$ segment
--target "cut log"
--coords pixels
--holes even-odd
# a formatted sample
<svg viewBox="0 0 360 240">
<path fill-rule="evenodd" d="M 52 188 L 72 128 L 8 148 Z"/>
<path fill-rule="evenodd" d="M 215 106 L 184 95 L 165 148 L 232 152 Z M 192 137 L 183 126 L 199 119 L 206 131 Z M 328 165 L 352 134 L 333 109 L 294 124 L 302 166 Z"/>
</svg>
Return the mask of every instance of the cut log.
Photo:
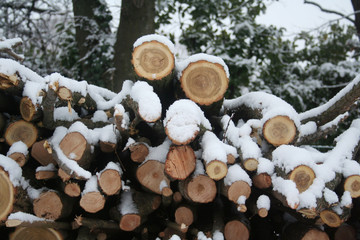
<svg viewBox="0 0 360 240">
<path fill-rule="evenodd" d="M 36 106 L 29 97 L 23 97 L 20 102 L 20 111 L 21 115 L 24 120 L 29 122 L 32 121 L 36 121 L 40 120 L 42 116 L 42 112 L 40 108 L 40 106 Z"/>
<path fill-rule="evenodd" d="M 115 151 L 116 147 L 116 143 L 109 142 L 103 141 L 99 141 L 99 146 L 101 151 L 105 153 L 111 153 Z"/>
<path fill-rule="evenodd" d="M 103 209 L 105 205 L 106 200 L 104 196 L 99 190 L 98 184 L 98 180 L 96 175 L 94 175 L 86 182 L 80 201 L 80 206 L 86 211 L 90 213 L 95 213 Z"/>
<path fill-rule="evenodd" d="M 80 206 L 87 212 L 91 213 L 95 213 L 103 209 L 106 201 L 104 196 L 99 192 L 89 192 L 81 196 L 80 202 Z"/>
<path fill-rule="evenodd" d="M 120 203 L 117 207 L 112 209 L 110 213 L 112 217 L 119 222 L 119 226 L 121 230 L 126 231 L 133 231 L 143 223 L 146 219 L 148 215 L 159 207 L 161 203 L 161 197 L 157 195 L 144 193 L 140 192 L 126 191 L 121 193 L 121 198 Z"/>
<path fill-rule="evenodd" d="M 245 200 L 250 196 L 251 190 L 251 189 L 248 183 L 244 181 L 236 181 L 229 185 L 221 184 L 221 193 L 225 196 L 231 201 L 237 204 L 241 205 L 245 205 L 245 202 L 243 203 L 239 203 L 239 198 L 242 196 L 246 197 L 245 198 Z"/>
<path fill-rule="evenodd" d="M 226 163 L 222 162 L 224 161 L 213 160 L 208 163 L 206 163 L 206 172 L 209 177 L 215 180 L 219 180 L 223 179 L 226 175 L 228 170 L 227 167 Z"/>
<path fill-rule="evenodd" d="M 20 167 L 23 167 L 28 160 L 28 155 L 23 155 L 25 154 L 19 152 L 15 152 L 9 155 L 7 156 L 12 159 L 18 163 Z"/>
<path fill-rule="evenodd" d="M 241 221 L 237 220 L 233 220 L 231 221 L 230 221 L 225 224 L 224 233 L 225 239 L 230 240 L 248 240 L 250 234 L 248 229 Z"/>
<path fill-rule="evenodd" d="M 60 142 L 59 146 L 63 153 L 66 157 L 75 161 L 82 167 L 86 169 L 90 166 L 90 163 L 92 159 L 91 155 L 91 147 L 90 145 L 82 134 L 78 132 L 71 132 L 67 134 L 66 134 L 64 138 Z"/>
<path fill-rule="evenodd" d="M 315 174 L 313 170 L 309 167 L 304 165 L 301 165 L 297 167 L 288 175 L 289 179 L 295 182 L 296 186 L 300 193 L 303 192 L 309 188 L 313 182 L 313 181 L 315 178 Z"/>
<path fill-rule="evenodd" d="M 32 124 L 23 120 L 19 120 L 10 124 L 7 128 L 4 134 L 5 139 L 8 145 L 12 146 L 11 145 L 16 142 L 21 141 L 26 144 L 29 148 L 34 144 L 38 136 L 38 131 L 36 127 Z"/>
<path fill-rule="evenodd" d="M 57 171 L 58 171 L 53 164 L 49 164 L 48 166 L 41 166 L 37 168 L 36 169 L 35 178 L 38 180 L 45 180 L 54 178 L 58 177 Z"/>
<path fill-rule="evenodd" d="M 287 116 L 278 116 L 271 118 L 264 123 L 262 131 L 264 137 L 267 141 L 268 142 L 274 146 L 280 146 L 280 145 L 293 143 L 296 139 L 297 133 L 297 129 L 293 121 Z"/>
<path fill-rule="evenodd" d="M 46 166 L 52 163 L 52 165 L 53 163 L 56 167 L 57 163 L 53 158 L 52 154 L 52 150 L 47 140 L 42 140 L 37 142 L 36 142 L 32 145 L 31 152 L 31 156 L 41 164 L 41 165 Z"/>
<path fill-rule="evenodd" d="M 259 173 L 261 174 L 257 174 L 252 177 L 252 182 L 254 186 L 260 189 L 266 189 L 270 187 L 271 187 L 272 183 L 271 176 L 267 173 Z"/>
<path fill-rule="evenodd" d="M 251 180 L 247 174 L 239 165 L 236 164 L 229 167 L 228 173 L 220 185 L 220 193 L 222 194 L 235 204 L 238 204 L 239 209 L 242 211 L 246 211 L 245 200 L 249 198 L 251 191 L 250 183 L 251 185 Z"/>
<path fill-rule="evenodd" d="M 33 208 L 34 214 L 38 217 L 47 219 L 51 220 L 55 220 L 69 216 L 72 210 L 73 201 L 68 197 L 60 192 L 50 191 L 43 191 L 38 198 L 33 201 Z"/>
<path fill-rule="evenodd" d="M 0 212 L 0 221 L 2 221 L 6 220 L 7 216 L 11 213 L 13 209 L 13 205 L 15 201 L 15 190 L 13 185 L 9 178 L 9 176 L 7 172 L 5 172 L 0 166 L 0 189 L 1 193 Z"/>
<path fill-rule="evenodd" d="M 171 146 L 166 158 L 165 165 L 165 173 L 171 178 L 169 179 L 179 180 L 183 180 L 185 179 L 195 170 L 196 160 L 195 154 L 193 150 L 189 145 L 184 145 L 186 146 Z"/>
<path fill-rule="evenodd" d="M 139 142 L 132 144 L 129 148 L 129 149 L 131 153 L 131 159 L 132 161 L 140 163 L 143 162 L 149 153 L 149 146 L 147 143 L 143 142 Z"/>
<path fill-rule="evenodd" d="M 287 240 L 309 240 L 313 239 L 320 240 L 328 240 L 330 239 L 328 235 L 323 231 L 314 225 L 299 222 L 295 222 L 287 226 L 284 231 L 282 239 Z"/>
<path fill-rule="evenodd" d="M 187 205 L 182 205 L 184 206 L 181 206 L 176 209 L 174 214 L 175 218 L 175 222 L 184 228 L 186 228 L 190 226 L 195 220 L 195 215 L 194 208 L 191 207 Z"/>
<path fill-rule="evenodd" d="M 229 80 L 228 78 L 227 67 L 224 62 L 220 58 L 216 57 L 212 57 L 211 62 L 206 59 L 210 56 L 203 54 L 197 54 L 190 57 L 182 62 L 179 69 L 180 73 L 180 77 L 179 80 L 181 84 L 181 87 L 184 92 L 186 97 L 197 103 L 201 105 L 210 105 L 223 99 L 224 94 L 228 87 Z"/>
<path fill-rule="evenodd" d="M 57 240 L 64 240 L 64 238 L 62 234 L 58 231 L 51 228 L 31 227 L 21 227 L 14 230 L 16 231 L 11 234 L 10 235 L 10 240 L 25 240 L 36 239 Z"/>
<path fill-rule="evenodd" d="M 331 210 L 327 209 L 324 210 L 320 212 L 320 217 L 323 222 L 327 225 L 331 227 L 338 227 L 344 222 L 343 220 L 338 214 Z"/>
<path fill-rule="evenodd" d="M 342 239 L 351 240 L 356 240 L 357 236 L 357 229 L 353 226 L 346 224 L 342 224 L 336 231 L 334 235 L 334 240 L 344 240 Z"/>
<path fill-rule="evenodd" d="M 121 182 L 121 178 L 122 170 L 120 169 L 120 165 L 113 162 L 109 162 L 105 168 L 99 173 L 98 174 L 98 184 L 103 193 L 109 196 L 112 195 L 118 194 L 120 192 L 122 184 Z"/>
<path fill-rule="evenodd" d="M 8 75 L 1 73 L 0 74 L 0 88 L 1 90 L 5 90 L 8 92 L 13 92 L 17 93 L 22 92 L 22 90 L 24 83 L 25 82 L 21 81 L 17 74 Z"/>
<path fill-rule="evenodd" d="M 164 170 L 165 168 L 164 163 L 160 162 L 156 160 L 148 160 L 138 167 L 136 172 L 136 176 L 140 184 L 151 191 L 158 194 L 162 194 L 162 191 L 161 186 L 164 180 L 166 186 L 170 186 L 170 181 L 165 175 Z"/>
<path fill-rule="evenodd" d="M 198 203 L 207 203 L 212 202 L 215 198 L 217 191 L 216 185 L 214 180 L 207 176 L 202 174 L 196 176 L 192 176 L 184 180 L 179 182 L 179 189 L 181 193 L 187 200 Z"/>
<path fill-rule="evenodd" d="M 64 189 L 64 193 L 70 197 L 79 197 L 81 193 L 81 188 L 79 184 L 80 183 L 69 181 L 65 183 Z"/>
<path fill-rule="evenodd" d="M 132 59 L 131 61 L 135 72 L 138 76 L 146 79 L 152 81 L 160 80 L 170 75 L 175 67 L 175 58 L 173 52 L 170 50 L 168 45 L 158 41 L 148 39 L 150 40 L 142 43 L 139 42 L 134 45 L 134 49 L 132 55 Z M 168 39 L 167 42 L 171 42 Z M 141 37 L 139 40 L 141 41 Z"/>
<path fill-rule="evenodd" d="M 360 175 L 353 175 L 346 178 L 344 184 L 344 190 L 350 192 L 352 198 L 356 198 L 360 197 Z"/>
</svg>

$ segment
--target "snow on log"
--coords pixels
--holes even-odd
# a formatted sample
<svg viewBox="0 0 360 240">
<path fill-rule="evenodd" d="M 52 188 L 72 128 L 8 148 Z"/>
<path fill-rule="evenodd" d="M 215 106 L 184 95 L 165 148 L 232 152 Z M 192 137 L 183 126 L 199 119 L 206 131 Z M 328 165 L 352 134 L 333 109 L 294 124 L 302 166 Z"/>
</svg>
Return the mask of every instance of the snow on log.
<svg viewBox="0 0 360 240">
<path fill-rule="evenodd" d="M 163 122 L 164 124 L 166 134 L 168 137 L 174 144 L 181 145 L 189 144 L 191 142 L 202 132 L 207 129 L 210 130 L 211 126 L 210 122 L 206 119 L 203 112 L 194 102 L 190 100 L 183 99 L 174 102 L 169 108 L 166 112 L 166 116 Z"/>
<path fill-rule="evenodd" d="M 236 147 L 238 153 L 241 160 L 242 164 L 246 170 L 251 171 L 256 171 L 258 164 L 258 159 L 262 156 L 260 147 L 253 140 L 250 136 L 252 130 L 250 124 L 245 124 L 240 127 L 236 127 L 234 123 L 228 115 L 224 115 L 221 120 L 222 127 L 224 132 L 224 136 L 229 144 Z"/>
<path fill-rule="evenodd" d="M 169 188 L 170 184 L 170 180 L 168 178 L 165 174 L 165 161 L 167 157 L 171 143 L 170 139 L 166 139 L 162 144 L 156 147 L 150 147 L 148 155 L 143 163 L 139 165 L 136 171 L 136 175 L 137 179 L 141 185 L 153 192 L 158 194 L 162 194 L 164 188 Z"/>
<path fill-rule="evenodd" d="M 202 154 L 202 158 L 205 163 L 206 174 L 207 173 L 209 177 L 215 180 L 219 180 L 225 177 L 228 171 L 227 166 L 227 156 L 230 154 L 234 156 L 238 157 L 237 152 L 235 148 L 219 140 L 217 136 L 212 132 L 206 131 L 203 136 L 201 140 Z"/>
<path fill-rule="evenodd" d="M 100 192 L 98 184 L 98 178 L 95 174 L 94 176 L 90 177 L 86 182 L 84 189 L 81 194 L 80 205 L 85 211 L 91 213 L 95 213 L 103 209 L 105 205 L 105 200 L 106 202 L 104 195 Z"/>
<path fill-rule="evenodd" d="M 23 167 L 27 161 L 29 156 L 28 146 L 24 143 L 21 141 L 19 141 L 12 144 L 8 152 L 7 153 L 7 157 L 11 158 L 12 159 L 18 163 L 20 167 Z"/>
<path fill-rule="evenodd" d="M 289 144 L 295 142 L 298 134 L 298 130 L 300 126 L 300 122 L 298 114 L 292 106 L 276 96 L 262 92 L 251 92 L 235 99 L 225 100 L 223 104 L 226 113 L 230 115 L 234 112 L 234 122 L 241 118 L 245 120 L 254 119 L 261 119 L 261 128 L 262 136 L 271 144 L 275 146 L 279 146 L 283 144 Z"/>
<path fill-rule="evenodd" d="M 5 52 L 16 60 L 18 61 L 22 61 L 24 60 L 24 56 L 16 53 L 13 50 L 13 48 L 15 48 L 21 45 L 22 45 L 23 42 L 21 38 L 3 39 L 4 38 L 0 39 L 0 52 Z"/>
<path fill-rule="evenodd" d="M 231 201 L 238 205 L 239 211 L 246 212 L 245 200 L 250 197 L 251 191 L 251 187 L 252 183 L 250 178 L 248 174 L 237 164 L 229 166 L 227 174 L 223 181 L 221 185 L 221 193 L 225 196 Z"/>
<path fill-rule="evenodd" d="M 272 186 L 272 181 L 271 176 L 273 175 L 274 171 L 274 163 L 271 161 L 265 158 L 259 158 L 258 163 L 259 161 L 256 174 L 252 176 L 252 182 L 254 186 L 260 189 L 264 189 L 268 188 Z"/>
<path fill-rule="evenodd" d="M 47 180 L 49 179 L 58 177 L 57 172 L 58 171 L 56 167 L 52 163 L 46 166 L 40 166 L 36 168 L 35 178 L 38 180 Z"/>
<path fill-rule="evenodd" d="M 201 53 L 193 55 L 182 61 L 177 63 L 176 68 L 181 87 L 187 98 L 201 105 L 210 105 L 223 99 L 223 97 L 228 87 L 229 77 L 229 71 L 227 66 L 221 58 Z"/>
<path fill-rule="evenodd" d="M 103 170 L 98 173 L 97 174 L 98 180 L 98 184 L 102 192 L 109 196 L 114 195 L 119 193 L 121 189 L 121 179 L 122 171 L 119 163 L 109 162 Z"/>
<path fill-rule="evenodd" d="M 358 76 L 354 79 L 348 83 L 348 85 L 338 92 L 334 97 L 329 100 L 324 104 L 299 114 L 299 117 L 302 123 L 305 123 L 310 121 L 314 121 L 319 126 L 320 126 L 334 119 L 338 116 L 348 111 L 355 103 L 359 99 L 360 95 L 360 76 Z"/>
<path fill-rule="evenodd" d="M 131 153 L 131 160 L 138 163 L 142 163 L 148 155 L 149 153 L 150 143 L 148 139 L 142 138 L 135 142 L 135 140 L 128 146 Z"/>
<path fill-rule="evenodd" d="M 131 61 L 135 72 L 138 76 L 146 79 L 152 81 L 162 80 L 163 79 L 171 74 L 175 66 L 175 61 L 174 52 L 175 48 L 173 43 L 167 38 L 163 36 L 155 34 L 149 34 L 139 38 L 134 42 L 133 47 L 132 59 Z"/>
</svg>

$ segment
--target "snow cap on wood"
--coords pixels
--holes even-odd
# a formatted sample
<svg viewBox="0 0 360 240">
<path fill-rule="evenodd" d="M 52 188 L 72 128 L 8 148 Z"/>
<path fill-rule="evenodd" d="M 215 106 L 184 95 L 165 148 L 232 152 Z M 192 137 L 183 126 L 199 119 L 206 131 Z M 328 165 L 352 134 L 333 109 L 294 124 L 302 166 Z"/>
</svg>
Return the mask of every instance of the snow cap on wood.
<svg viewBox="0 0 360 240">
<path fill-rule="evenodd" d="M 210 122 L 206 119 L 204 114 L 200 107 L 190 100 L 185 99 L 181 99 L 174 102 L 169 108 L 166 112 L 166 116 L 164 120 L 164 125 L 167 136 L 171 139 L 173 143 L 178 145 L 187 144 L 194 140 L 202 128 L 210 130 L 211 126 Z"/>
</svg>

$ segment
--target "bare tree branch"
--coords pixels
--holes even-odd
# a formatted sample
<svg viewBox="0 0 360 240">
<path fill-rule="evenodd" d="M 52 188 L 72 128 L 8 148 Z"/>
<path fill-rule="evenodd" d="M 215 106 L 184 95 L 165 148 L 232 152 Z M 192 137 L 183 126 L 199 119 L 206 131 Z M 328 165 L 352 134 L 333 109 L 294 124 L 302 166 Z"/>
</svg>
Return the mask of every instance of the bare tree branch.
<svg viewBox="0 0 360 240">
<path fill-rule="evenodd" d="M 354 24 L 355 24 L 355 21 L 348 16 L 345 15 L 345 14 L 338 12 L 337 11 L 323 8 L 320 4 L 319 4 L 311 1 L 305 0 L 304 1 L 305 4 L 309 4 L 313 5 L 317 7 L 323 12 L 329 13 L 331 14 L 335 14 L 342 17 L 343 18 L 348 20 Z"/>
</svg>

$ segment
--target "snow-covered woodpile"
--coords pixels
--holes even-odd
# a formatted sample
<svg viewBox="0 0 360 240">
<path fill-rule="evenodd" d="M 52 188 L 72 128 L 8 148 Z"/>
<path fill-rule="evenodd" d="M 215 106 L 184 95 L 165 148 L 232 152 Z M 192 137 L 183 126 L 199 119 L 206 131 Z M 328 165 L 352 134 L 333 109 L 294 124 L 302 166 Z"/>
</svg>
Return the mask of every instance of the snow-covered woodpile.
<svg viewBox="0 0 360 240">
<path fill-rule="evenodd" d="M 204 54 L 196 54 L 183 61 L 177 61 L 174 55 L 174 46 L 167 38 L 157 35 L 147 35 L 135 41 L 133 55 L 134 79 L 125 81 L 122 90 L 118 93 L 80 81 L 67 78 L 56 73 L 43 77 L 18 62 L 8 59 L 0 59 L 0 211 L 1 229 L 13 239 L 25 239 L 40 236 L 52 239 L 241 239 L 355 239 L 360 216 L 358 198 L 360 194 L 360 166 L 359 161 L 360 119 L 354 120 L 348 129 L 337 136 L 334 148 L 321 152 L 313 147 L 316 143 L 330 134 L 334 134 L 340 123 L 346 119 L 360 95 L 360 77 L 356 78 L 326 104 L 302 113 L 297 113 L 292 106 L 273 95 L 261 92 L 251 92 L 235 99 L 224 99 L 230 75 L 228 68 L 221 58 Z"/>
</svg>

